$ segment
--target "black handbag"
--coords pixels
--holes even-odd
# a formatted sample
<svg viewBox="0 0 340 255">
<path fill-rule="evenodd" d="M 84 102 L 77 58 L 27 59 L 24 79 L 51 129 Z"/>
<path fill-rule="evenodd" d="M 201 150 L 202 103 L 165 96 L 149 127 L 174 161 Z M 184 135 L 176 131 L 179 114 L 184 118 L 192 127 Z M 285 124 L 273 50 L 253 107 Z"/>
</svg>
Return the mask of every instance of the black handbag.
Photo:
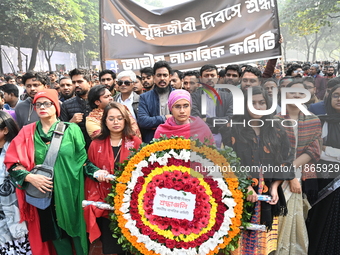
<svg viewBox="0 0 340 255">
<path fill-rule="evenodd" d="M 46 155 L 44 162 L 40 165 L 36 165 L 29 173 L 35 174 L 39 174 L 53 179 L 54 175 L 54 165 L 57 157 L 64 132 L 66 126 L 64 122 L 59 122 L 54 132 L 50 147 Z M 44 193 L 42 192 L 29 182 L 26 191 L 26 202 L 40 209 L 46 209 L 51 203 L 52 196 L 52 192 L 48 192 Z"/>
</svg>

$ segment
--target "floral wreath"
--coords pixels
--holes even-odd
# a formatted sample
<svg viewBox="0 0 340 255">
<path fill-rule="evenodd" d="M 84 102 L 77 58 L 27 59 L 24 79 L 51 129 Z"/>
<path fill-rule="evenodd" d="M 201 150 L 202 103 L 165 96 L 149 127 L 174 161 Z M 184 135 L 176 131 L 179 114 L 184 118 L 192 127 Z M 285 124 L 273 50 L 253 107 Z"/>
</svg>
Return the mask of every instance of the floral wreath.
<svg viewBox="0 0 340 255">
<path fill-rule="evenodd" d="M 122 171 L 116 171 L 116 179 L 113 184 L 113 191 L 109 194 L 108 201 L 114 208 L 114 212 L 111 216 L 111 230 L 124 250 L 137 254 L 144 254 L 151 255 L 162 254 L 205 255 L 216 254 L 222 249 L 226 251 L 234 250 L 237 245 L 241 226 L 247 216 L 243 212 L 244 189 L 249 183 L 244 182 L 244 187 L 237 177 L 231 170 L 230 164 L 239 165 L 235 153 L 230 149 L 219 151 L 214 147 L 205 145 L 197 140 L 191 140 L 180 137 L 155 139 L 148 145 L 143 144 L 140 149 L 131 155 L 126 163 L 122 165 Z M 214 166 L 224 171 L 211 171 Z M 168 191 L 173 195 L 167 196 L 162 193 Z M 173 212 L 177 216 L 169 216 Z M 210 171 L 205 170 L 210 167 Z M 162 196 L 163 200 L 159 201 Z"/>
</svg>

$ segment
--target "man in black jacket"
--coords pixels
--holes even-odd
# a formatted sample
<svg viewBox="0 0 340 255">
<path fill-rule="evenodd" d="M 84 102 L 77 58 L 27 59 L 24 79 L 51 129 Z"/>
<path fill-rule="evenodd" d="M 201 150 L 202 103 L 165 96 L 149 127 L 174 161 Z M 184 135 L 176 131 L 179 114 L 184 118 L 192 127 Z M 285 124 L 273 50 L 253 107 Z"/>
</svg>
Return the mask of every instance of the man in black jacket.
<svg viewBox="0 0 340 255">
<path fill-rule="evenodd" d="M 85 139 L 86 145 L 86 150 L 89 147 L 91 140 L 86 130 L 85 124 L 85 120 L 86 116 L 90 113 L 91 109 L 88 103 L 87 97 L 88 93 L 92 86 L 91 77 L 90 73 L 84 69 L 80 69 L 74 68 L 69 74 L 72 80 L 72 82 L 75 86 L 75 92 L 76 96 L 67 100 L 62 103 L 61 111 L 60 120 L 78 124 L 82 131 Z"/>
</svg>

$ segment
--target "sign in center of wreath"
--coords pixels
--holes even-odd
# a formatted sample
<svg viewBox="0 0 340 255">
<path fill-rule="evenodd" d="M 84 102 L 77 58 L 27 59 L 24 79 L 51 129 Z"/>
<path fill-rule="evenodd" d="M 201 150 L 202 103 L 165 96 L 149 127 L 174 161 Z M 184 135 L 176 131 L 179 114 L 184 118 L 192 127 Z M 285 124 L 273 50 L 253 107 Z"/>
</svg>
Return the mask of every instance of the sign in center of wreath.
<svg viewBox="0 0 340 255">
<path fill-rule="evenodd" d="M 205 145 L 197 141 L 175 137 L 170 139 L 161 138 L 141 148 L 136 152 L 132 153 L 121 171 L 116 171 L 116 178 L 113 185 L 113 190 L 109 196 L 114 212 L 111 216 L 112 221 L 111 226 L 113 233 L 118 239 L 123 248 L 131 253 L 144 255 L 169 254 L 197 255 L 216 254 L 222 249 L 229 250 L 234 248 L 238 240 L 243 212 L 243 193 L 238 179 L 230 169 L 229 160 L 237 161 L 231 150 L 218 151 L 215 147 Z M 225 169 L 219 172 L 199 172 L 194 169 L 205 169 L 206 166 L 214 166 L 218 169 Z"/>
<path fill-rule="evenodd" d="M 196 200 L 196 195 L 192 193 L 188 192 L 178 191 L 174 189 L 160 188 L 156 187 L 156 191 L 153 203 L 153 215 L 166 217 L 170 218 L 181 219 L 185 219 L 192 222 L 193 219 Z"/>
</svg>

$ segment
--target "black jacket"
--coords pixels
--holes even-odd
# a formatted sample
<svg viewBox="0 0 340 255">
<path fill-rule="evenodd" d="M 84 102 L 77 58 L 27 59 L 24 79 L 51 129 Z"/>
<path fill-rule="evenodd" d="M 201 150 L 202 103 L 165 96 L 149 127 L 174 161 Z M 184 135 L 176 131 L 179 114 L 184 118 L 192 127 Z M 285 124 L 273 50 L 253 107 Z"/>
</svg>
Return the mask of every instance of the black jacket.
<svg viewBox="0 0 340 255">
<path fill-rule="evenodd" d="M 76 96 L 65 101 L 63 103 L 61 106 L 61 110 L 60 119 L 63 121 L 69 122 L 71 120 L 75 113 L 83 113 L 83 118 L 81 122 L 77 124 L 80 127 L 85 139 L 86 145 L 86 151 L 91 143 L 91 139 L 88 134 L 86 130 L 85 122 L 86 118 L 92 110 L 91 109 L 87 101 L 76 95 Z"/>
<path fill-rule="evenodd" d="M 219 132 L 219 128 L 220 128 L 226 124 L 215 124 L 215 128 L 214 125 L 214 120 L 217 119 L 221 119 L 228 120 L 228 121 L 232 118 L 233 112 L 233 97 L 231 93 L 222 91 L 220 91 L 217 93 L 221 96 L 222 103 L 221 105 L 217 99 L 216 108 L 216 117 L 210 118 L 206 118 L 206 122 L 213 134 L 218 134 Z M 192 98 L 192 106 L 191 115 L 193 116 L 197 116 L 201 118 L 205 118 L 206 116 L 202 114 L 202 101 L 201 97 L 203 93 L 203 90 L 197 90 L 197 91 L 191 94 Z"/>
</svg>

